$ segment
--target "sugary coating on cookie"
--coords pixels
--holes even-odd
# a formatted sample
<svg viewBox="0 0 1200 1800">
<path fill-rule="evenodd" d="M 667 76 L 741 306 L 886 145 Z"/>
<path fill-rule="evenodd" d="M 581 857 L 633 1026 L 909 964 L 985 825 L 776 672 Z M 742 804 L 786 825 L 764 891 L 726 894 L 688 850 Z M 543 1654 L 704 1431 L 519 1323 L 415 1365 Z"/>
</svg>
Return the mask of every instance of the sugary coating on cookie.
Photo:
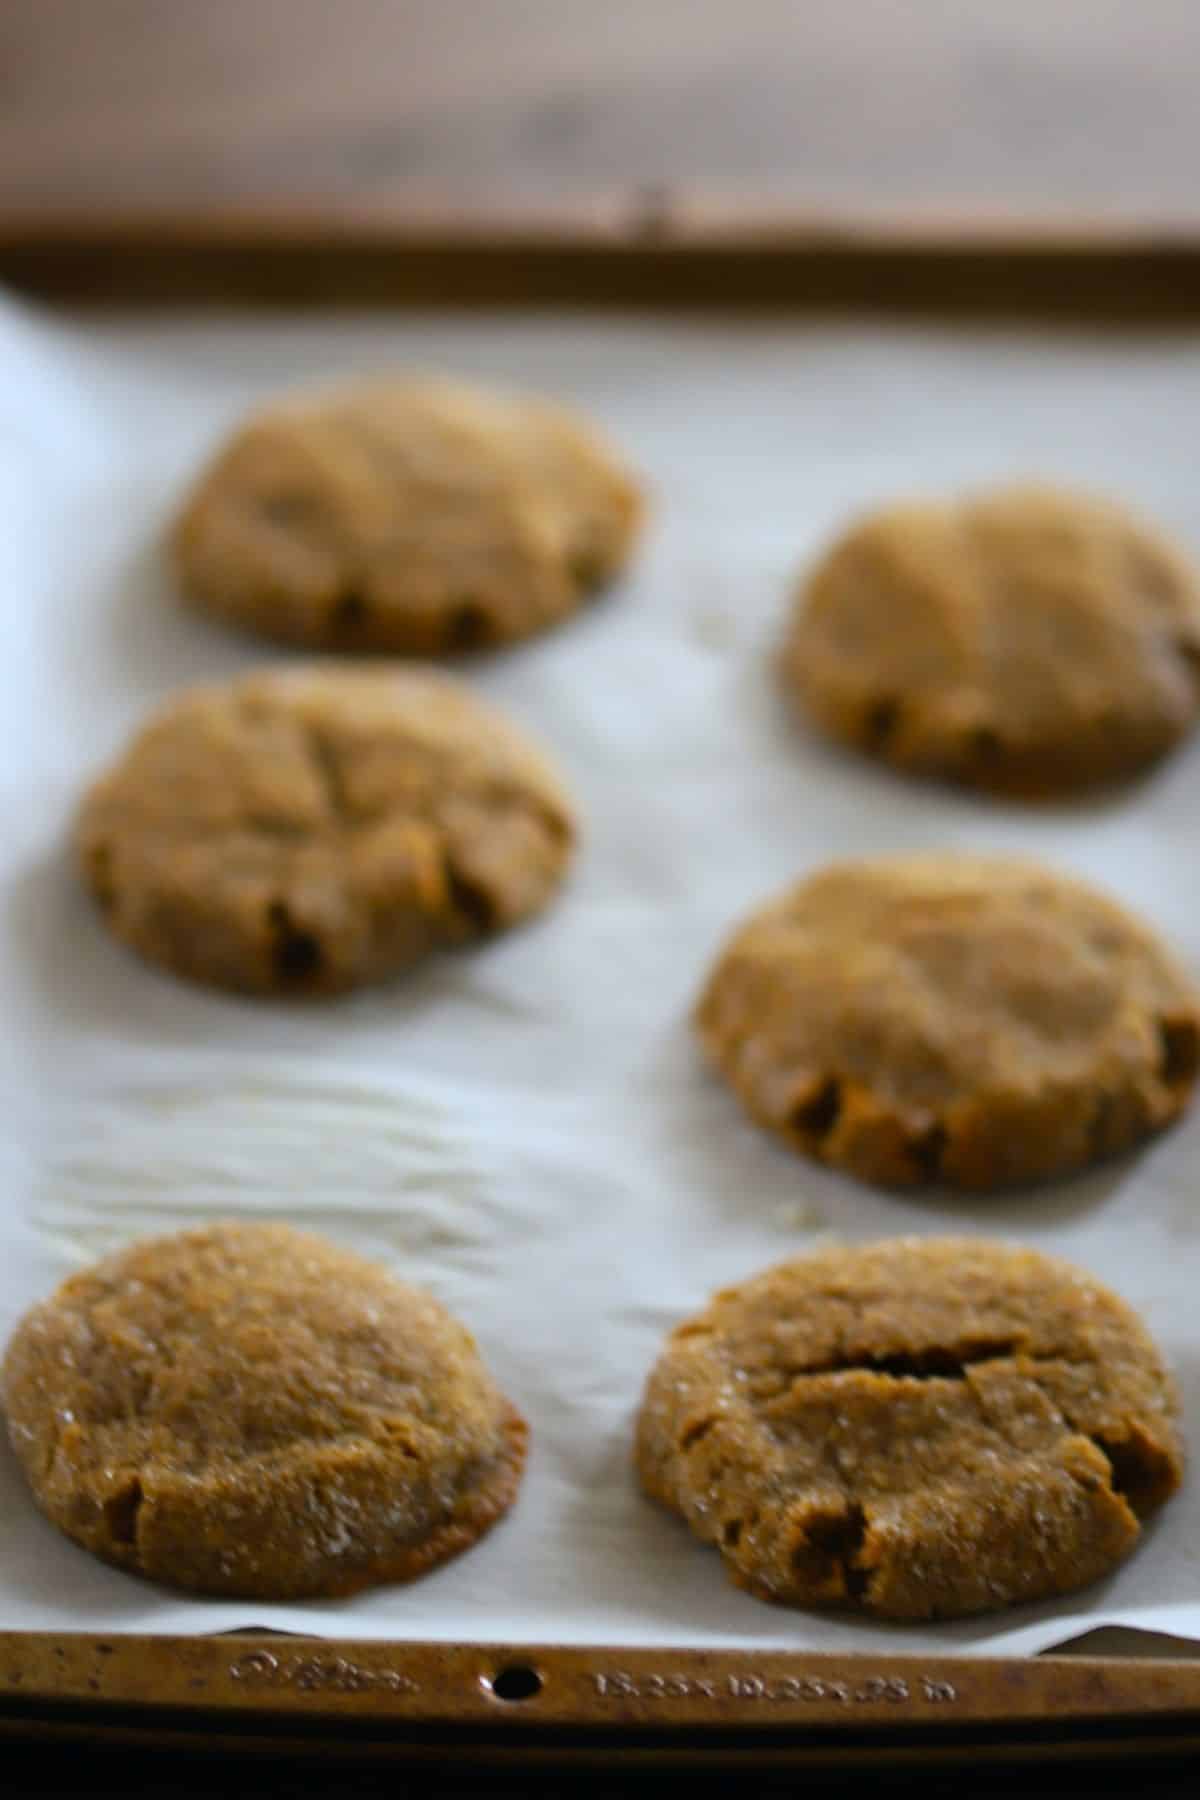
<svg viewBox="0 0 1200 1800">
<path fill-rule="evenodd" d="M 547 402 L 442 381 L 391 377 L 298 396 L 254 415 L 219 453 L 189 497 L 173 530 L 172 549 L 185 594 L 202 609 L 285 642 L 342 651 L 435 655 L 521 639 L 558 622 L 619 571 L 631 553 L 642 511 L 638 486 L 610 448 L 582 420 Z"/>
<path fill-rule="evenodd" d="M 830 734 L 912 772 L 944 776 L 986 788 L 1033 795 L 1109 782 L 1145 768 L 1193 728 L 1200 706 L 1200 574 L 1170 541 L 1117 505 L 1045 487 L 1014 485 L 956 503 L 916 502 L 890 506 L 857 523 L 828 551 L 801 586 L 784 647 L 784 678 L 807 712 Z"/>
<path fill-rule="evenodd" d="M 683 1516 L 698 1537 L 718 1547 L 733 1580 L 764 1599 L 803 1606 L 846 1606 L 897 1619 L 950 1618 L 1069 1592 L 1109 1572 L 1136 1544 L 1140 1522 L 1175 1492 L 1183 1465 L 1175 1389 L 1152 1340 L 1131 1308 L 1086 1274 L 1052 1257 L 983 1240 L 901 1240 L 801 1257 L 717 1295 L 705 1311 L 674 1331 L 648 1381 L 637 1429 L 636 1463 L 645 1491 Z"/>
<path fill-rule="evenodd" d="M 313 664 L 269 672 L 179 695 L 154 717 L 86 798 L 75 832 L 80 868 L 113 933 L 148 958 L 192 979 L 248 992 L 300 996 L 329 994 L 388 976 L 438 946 L 462 943 L 507 928 L 543 908 L 564 875 L 575 835 L 571 807 L 554 772 L 524 734 L 458 683 L 427 670 Z"/>
<path fill-rule="evenodd" d="M 63 1532 L 95 1554 L 145 1576 L 196 1592 L 276 1599 L 347 1593 L 375 1583 L 405 1580 L 472 1545 L 514 1502 L 523 1467 L 527 1427 L 487 1374 L 471 1337 L 432 1297 L 399 1283 L 380 1267 L 307 1233 L 278 1225 L 226 1224 L 141 1243 L 70 1278 L 22 1319 L 8 1347 L 0 1379 L 11 1442 L 40 1507 Z"/>
<path fill-rule="evenodd" d="M 801 1150 L 873 1183 L 907 1185 L 938 1179 L 962 1188 L 981 1189 L 1062 1174 L 1123 1150 L 1174 1119 L 1189 1102 L 1200 1059 L 1200 1000 L 1184 972 L 1152 932 L 1100 892 L 1032 862 L 949 852 L 839 862 L 822 870 L 761 909 L 736 931 L 718 959 L 695 1011 L 700 1041 L 754 1119 Z"/>
</svg>

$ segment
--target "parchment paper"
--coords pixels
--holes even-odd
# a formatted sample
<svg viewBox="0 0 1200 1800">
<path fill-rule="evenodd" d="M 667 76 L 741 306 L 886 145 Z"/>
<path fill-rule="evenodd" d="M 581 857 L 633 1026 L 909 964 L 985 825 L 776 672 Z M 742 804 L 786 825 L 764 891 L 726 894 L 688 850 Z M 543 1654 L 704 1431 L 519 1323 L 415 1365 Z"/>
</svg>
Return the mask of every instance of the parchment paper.
<svg viewBox="0 0 1200 1800">
<path fill-rule="evenodd" d="M 1038 472 L 1125 495 L 1200 545 L 1194 432 L 1200 415 L 1200 335 L 1098 337 L 860 326 L 528 318 L 49 320 L 0 302 L 0 549 L 6 726 L 0 763 L 3 893 L 0 969 L 0 1332 L 77 1263 L 144 1232 L 238 1214 L 285 1218 L 329 1232 L 427 1285 L 464 1318 L 535 1430 L 529 1475 L 512 1517 L 473 1552 L 415 1585 L 310 1607 L 191 1601 L 99 1565 L 39 1518 L 7 1449 L 0 1456 L 0 1626 L 208 1632 L 252 1623 L 328 1634 L 817 1648 L 1032 1650 L 1114 1622 L 1200 1637 L 1200 1480 L 1193 1480 L 1116 1578 L 1058 1604 L 942 1628 L 905 1630 L 769 1608 L 733 1590 L 713 1553 L 638 1495 L 630 1471 L 630 1426 L 643 1378 L 666 1330 L 721 1285 L 819 1242 L 945 1231 L 998 1234 L 1075 1258 L 1142 1308 L 1179 1371 L 1193 1434 L 1200 1437 L 1200 1308 L 1195 1297 L 1197 1115 L 1135 1158 L 1078 1181 L 999 1200 L 879 1195 L 774 1149 L 698 1064 L 685 1015 L 708 961 L 737 917 L 791 878 L 837 854 L 938 845 L 1024 850 L 1103 882 L 1162 927 L 1200 975 L 1198 743 L 1139 786 L 1101 804 L 1020 809 L 904 781 L 805 737 L 780 708 L 767 665 L 792 572 L 855 510 L 894 494 Z M 273 654 L 178 609 L 157 546 L 181 485 L 242 408 L 295 379 L 415 364 L 542 389 L 573 399 L 606 424 L 653 485 L 654 521 L 633 577 L 574 624 L 466 672 L 556 750 L 586 820 L 586 847 L 561 902 L 529 929 L 342 1004 L 284 1009 L 189 990 L 112 944 L 70 875 L 63 834 L 83 781 L 172 687 L 263 663 Z"/>
</svg>

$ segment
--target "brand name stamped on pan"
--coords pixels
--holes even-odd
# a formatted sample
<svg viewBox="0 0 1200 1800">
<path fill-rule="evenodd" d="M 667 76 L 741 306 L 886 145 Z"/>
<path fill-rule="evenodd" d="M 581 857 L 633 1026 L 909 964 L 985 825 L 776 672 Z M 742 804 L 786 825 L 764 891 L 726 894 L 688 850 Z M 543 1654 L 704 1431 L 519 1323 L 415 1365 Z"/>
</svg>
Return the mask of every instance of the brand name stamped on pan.
<svg viewBox="0 0 1200 1800">
<path fill-rule="evenodd" d="M 368 1668 L 341 1656 L 306 1655 L 281 1658 L 266 1650 L 255 1650 L 230 1663 L 229 1674 L 234 1680 L 248 1684 L 291 1687 L 299 1691 L 376 1692 L 410 1695 L 419 1692 L 418 1682 L 391 1669 Z"/>
<path fill-rule="evenodd" d="M 847 1678 L 736 1673 L 705 1678 L 688 1674 L 611 1672 L 591 1671 L 591 1679 L 600 1698 L 652 1700 L 669 1699 L 707 1701 L 733 1699 L 746 1701 L 831 1703 L 847 1705 L 903 1704 L 913 1701 L 935 1705 L 953 1703 L 960 1697 L 952 1682 L 920 1674 L 912 1676 L 862 1676 Z"/>
</svg>

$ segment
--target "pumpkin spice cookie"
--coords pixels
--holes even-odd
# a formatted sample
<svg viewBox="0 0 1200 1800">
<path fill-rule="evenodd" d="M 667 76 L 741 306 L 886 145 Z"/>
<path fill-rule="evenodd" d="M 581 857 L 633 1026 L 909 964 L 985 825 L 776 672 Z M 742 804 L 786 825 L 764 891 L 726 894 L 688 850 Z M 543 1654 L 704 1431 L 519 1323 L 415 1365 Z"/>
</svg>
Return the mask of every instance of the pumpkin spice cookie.
<svg viewBox="0 0 1200 1800">
<path fill-rule="evenodd" d="M 718 1547 L 733 1581 L 763 1599 L 806 1607 L 841 1606 L 896 1619 L 952 1618 L 1070 1592 L 1110 1572 L 1131 1550 L 1148 1518 L 1179 1486 L 1183 1461 L 1175 1390 L 1154 1344 L 1132 1309 L 1085 1274 L 1056 1259 L 985 1240 L 907 1240 L 825 1252 L 788 1262 L 717 1295 L 705 1311 L 673 1332 L 648 1382 L 637 1426 L 636 1464 L 645 1492 L 683 1516 L 697 1537 Z"/>
<path fill-rule="evenodd" d="M 625 566 L 640 522 L 641 502 L 636 483 L 614 454 L 581 419 L 545 402 L 442 381 L 394 378 L 361 382 L 280 402 L 251 417 L 220 452 L 187 500 L 172 535 L 173 554 L 184 592 L 200 609 L 280 641 L 329 650 L 427 655 L 476 649 L 524 638 L 564 619 Z"/>
<path fill-rule="evenodd" d="M 1193 728 L 1200 709 L 1200 574 L 1160 532 L 1113 504 L 1044 487 L 1015 485 L 958 502 L 891 505 L 856 524 L 827 553 L 801 587 L 784 648 L 784 679 L 803 707 L 828 734 L 907 770 L 1031 797 L 1112 782 L 1151 765 Z"/>
<path fill-rule="evenodd" d="M 483 938 L 542 909 L 563 877 L 575 837 L 571 808 L 553 772 L 523 734 L 458 683 L 436 673 L 339 665 L 288 668 L 183 693 L 153 718 L 86 798 L 75 832 L 80 868 L 113 933 L 149 959 L 195 981 L 267 995 L 326 995 L 391 975 L 432 949 Z"/>
<path fill-rule="evenodd" d="M 41 1509 L 68 1536 L 102 1558 L 153 1579 L 199 1593 L 277 1599 L 346 1594 L 369 1585 L 409 1579 L 469 1547 L 511 1507 L 520 1484 L 527 1426 L 491 1380 L 468 1333 L 435 1300 L 319 1237 L 278 1225 L 226 1224 L 140 1243 L 69 1279 L 20 1321 L 3 1362 L 2 1393 L 12 1444 Z"/>
<path fill-rule="evenodd" d="M 1152 932 L 1101 893 L 1030 861 L 953 852 L 837 862 L 789 890 L 739 928 L 720 955 L 698 1004 L 695 1021 L 703 1045 L 753 1118 L 794 1147 L 872 1183 L 902 1186 L 937 1180 L 978 1190 L 1060 1175 L 1126 1149 L 1175 1118 L 1189 1102 L 1200 1061 L 1200 1000 L 1184 973 Z"/>
</svg>

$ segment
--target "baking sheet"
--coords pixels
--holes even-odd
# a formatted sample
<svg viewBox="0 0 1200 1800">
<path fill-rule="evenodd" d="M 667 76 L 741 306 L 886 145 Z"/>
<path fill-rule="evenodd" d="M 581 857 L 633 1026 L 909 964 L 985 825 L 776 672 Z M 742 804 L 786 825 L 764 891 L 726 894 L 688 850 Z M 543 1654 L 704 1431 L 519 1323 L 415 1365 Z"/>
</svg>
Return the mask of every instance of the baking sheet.
<svg viewBox="0 0 1200 1800">
<path fill-rule="evenodd" d="M 1115 1578 L 1061 1603 L 938 1628 L 898 1628 L 768 1608 L 731 1588 L 716 1556 L 638 1494 L 629 1467 L 630 1426 L 643 1377 L 667 1329 L 718 1287 L 809 1246 L 900 1233 L 995 1233 L 1075 1258 L 1146 1314 L 1178 1371 L 1194 1436 L 1200 1428 L 1200 1311 L 1195 1304 L 1193 1171 L 1200 1113 L 1137 1157 L 1069 1183 L 996 1200 L 876 1194 L 774 1148 L 698 1064 L 685 1019 L 695 988 L 730 925 L 752 904 L 832 855 L 945 845 L 1026 851 L 1101 881 L 1160 925 L 1200 976 L 1200 856 L 1193 826 L 1200 745 L 1185 750 L 1143 784 L 1105 802 L 1027 810 L 907 782 L 802 735 L 780 707 L 767 667 L 791 573 L 854 510 L 897 493 L 1038 472 L 1126 495 L 1200 545 L 1193 444 L 1200 403 L 1200 331 L 1154 336 L 619 319 L 601 323 L 538 317 L 47 319 L 0 300 L 0 530 L 6 731 L 0 769 L 1 1330 L 80 1261 L 147 1231 L 237 1215 L 280 1217 L 326 1231 L 427 1285 L 472 1326 L 490 1363 L 535 1429 L 529 1475 L 511 1518 L 471 1553 L 413 1586 L 305 1607 L 187 1600 L 99 1565 L 40 1520 L 6 1448 L 0 1454 L 0 1627 L 202 1633 L 252 1624 L 363 1637 L 762 1646 L 834 1651 L 1034 1650 L 1113 1623 L 1200 1637 L 1200 1479 L 1193 1479 Z M 158 544 L 181 483 L 246 404 L 296 379 L 413 364 L 547 390 L 577 401 L 609 427 L 652 484 L 654 519 L 638 567 L 620 590 L 554 636 L 471 666 L 468 675 L 555 749 L 586 820 L 585 849 L 560 903 L 527 930 L 336 1005 L 281 1009 L 187 989 L 112 944 L 72 880 L 63 835 L 81 785 L 146 710 L 179 684 L 237 673 L 273 655 L 177 609 Z"/>
</svg>

